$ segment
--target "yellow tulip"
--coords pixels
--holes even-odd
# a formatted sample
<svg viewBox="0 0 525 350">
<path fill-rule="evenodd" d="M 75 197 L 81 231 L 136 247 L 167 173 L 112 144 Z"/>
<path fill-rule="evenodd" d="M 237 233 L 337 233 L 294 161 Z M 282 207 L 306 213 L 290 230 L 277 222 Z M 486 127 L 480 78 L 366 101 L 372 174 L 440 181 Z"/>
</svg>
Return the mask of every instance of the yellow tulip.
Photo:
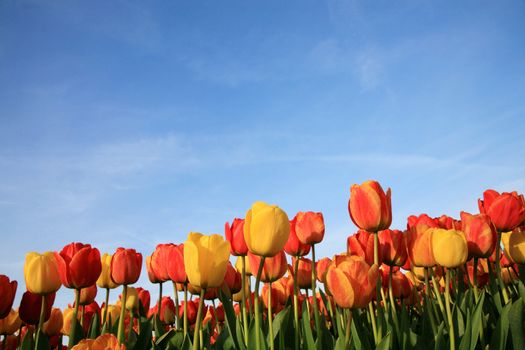
<svg viewBox="0 0 525 350">
<path fill-rule="evenodd" d="M 441 266 L 449 268 L 455 268 L 461 266 L 466 262 L 468 255 L 468 245 L 464 233 L 453 229 L 449 230 L 435 228 L 432 235 L 432 252 L 437 263 Z"/>
<path fill-rule="evenodd" d="M 114 324 L 118 319 L 121 311 L 121 307 L 118 305 L 109 305 L 108 308 L 108 322 L 111 320 L 110 326 Z M 101 309 L 101 315 L 104 315 L 106 307 L 104 305 Z M 128 287 L 128 291 L 129 289 L 131 287 Z"/>
<path fill-rule="evenodd" d="M 525 264 L 525 232 L 519 229 L 514 231 L 501 234 L 501 239 L 504 245 L 505 253 L 510 260 L 516 263 L 521 264 Z"/>
<path fill-rule="evenodd" d="M 184 264 L 189 281 L 192 285 L 203 288 L 207 288 L 220 287 L 224 279 L 226 272 L 230 254 L 230 244 L 221 235 L 215 234 L 208 236 L 198 233 L 190 233 L 184 245 Z"/>
<path fill-rule="evenodd" d="M 256 255 L 268 257 L 273 257 L 283 249 L 288 239 L 290 232 L 290 225 L 288 216 L 282 209 L 275 205 L 269 205 L 263 202 L 255 202 L 246 215 L 244 227 L 244 237 L 249 251 Z"/>
<path fill-rule="evenodd" d="M 61 332 L 62 334 L 67 336 L 70 334 L 70 330 L 74 311 L 73 308 L 69 307 L 65 309 L 64 309 L 62 314 L 63 316 L 63 323 Z"/>
<path fill-rule="evenodd" d="M 61 286 L 61 282 L 55 257 L 52 252 L 47 252 L 42 254 L 31 252 L 26 255 L 24 267 L 24 274 L 27 290 L 34 294 L 45 295 L 56 292 Z"/>
<path fill-rule="evenodd" d="M 237 257 L 236 261 L 235 262 L 235 269 L 240 272 L 242 271 L 242 262 L 241 258 L 243 257 Z M 251 270 L 250 265 L 247 259 L 245 257 L 245 270 L 246 276 L 250 276 L 252 275 L 252 271 Z"/>
<path fill-rule="evenodd" d="M 102 271 L 96 283 L 98 287 L 106 289 L 113 289 L 119 286 L 119 285 L 114 282 L 113 281 L 110 276 L 111 274 L 111 263 L 112 255 L 107 253 L 105 253 L 101 256 L 102 270 Z"/>
<path fill-rule="evenodd" d="M 0 319 L 0 335 L 11 335 L 18 331 L 22 323 L 22 322 L 19 316 L 18 311 L 11 309 L 11 310 L 6 318 Z"/>
<path fill-rule="evenodd" d="M 126 305 L 126 309 L 130 311 L 137 310 L 138 310 L 139 306 L 139 298 L 138 293 L 136 289 L 132 287 L 128 287 L 127 290 Z"/>
</svg>

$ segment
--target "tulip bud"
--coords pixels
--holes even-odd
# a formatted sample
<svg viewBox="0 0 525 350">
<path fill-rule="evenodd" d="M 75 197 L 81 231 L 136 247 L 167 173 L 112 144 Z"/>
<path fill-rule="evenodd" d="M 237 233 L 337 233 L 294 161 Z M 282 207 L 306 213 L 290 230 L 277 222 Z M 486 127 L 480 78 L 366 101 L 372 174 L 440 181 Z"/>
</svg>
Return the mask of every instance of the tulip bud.
<svg viewBox="0 0 525 350">
<path fill-rule="evenodd" d="M 507 255 L 516 263 L 521 264 L 525 264 L 525 232 L 520 229 L 517 229 L 510 233 L 502 234 L 501 239 L 504 245 L 505 253 Z"/>
<path fill-rule="evenodd" d="M 121 310 L 121 306 L 117 305 L 109 305 L 108 307 L 107 305 L 108 313 L 108 318 L 107 322 L 109 322 L 110 328 L 116 323 L 120 315 Z M 106 307 L 104 304 L 101 309 L 101 315 L 104 315 L 106 311 L 105 312 Z"/>
<path fill-rule="evenodd" d="M 228 222 L 226 222 L 225 227 L 225 234 L 226 240 L 230 242 L 230 251 L 232 255 L 237 256 L 243 256 L 247 255 L 248 249 L 245 241 L 244 234 L 244 219 L 235 218 L 230 226 Z"/>
<path fill-rule="evenodd" d="M 297 279 L 296 282 L 298 287 L 304 289 L 311 289 L 312 263 L 311 259 L 303 258 L 299 258 L 297 271 L 294 271 L 296 264 L 296 258 L 292 258 L 292 276 L 295 275 Z"/>
<path fill-rule="evenodd" d="M 18 284 L 17 281 L 11 281 L 8 277 L 4 275 L 0 275 L 0 319 L 8 316 L 11 310 L 14 300 Z"/>
<path fill-rule="evenodd" d="M 26 255 L 24 267 L 24 276 L 27 290 L 34 294 L 45 295 L 55 293 L 60 288 L 61 284 L 60 278 L 57 265 L 54 254 L 51 252 L 47 252 L 42 254 L 31 252 Z"/>
<path fill-rule="evenodd" d="M 57 264 L 61 280 L 64 286 L 68 288 L 81 289 L 94 285 L 100 276 L 102 269 L 100 253 L 97 248 L 92 248 L 90 244 L 74 243 L 70 243 L 64 247 L 60 253 L 55 253 L 55 257 Z"/>
<path fill-rule="evenodd" d="M 485 214 L 473 215 L 465 212 L 461 212 L 461 229 L 465 234 L 468 246 L 469 258 L 486 258 L 490 256 L 494 250 L 497 243 L 497 233 L 494 226 L 491 222 L 489 217 Z"/>
<path fill-rule="evenodd" d="M 80 294 L 80 298 L 79 305 L 86 305 L 90 304 L 95 300 L 97 293 L 97 287 L 96 285 L 92 285 L 92 286 L 84 288 L 81 289 Z"/>
<path fill-rule="evenodd" d="M 328 267 L 332 264 L 332 260 L 326 257 L 321 259 L 316 263 L 316 273 L 318 281 L 324 284 L 326 284 L 326 274 L 328 270 Z"/>
<path fill-rule="evenodd" d="M 320 243 L 324 239 L 325 228 L 324 221 L 322 213 L 316 213 L 311 211 L 309 212 L 298 212 L 295 218 L 295 230 L 298 238 L 301 243 L 309 245 Z"/>
<path fill-rule="evenodd" d="M 42 305 L 42 299 L 41 295 L 35 294 L 27 291 L 23 294 L 19 310 L 19 315 L 22 321 L 27 324 L 34 325 L 38 324 L 40 317 L 40 313 Z M 53 303 L 55 299 L 55 293 L 45 295 L 45 302 L 44 321 L 48 320 L 50 316 Z"/>
<path fill-rule="evenodd" d="M 379 231 L 378 235 L 379 243 L 380 255 L 384 263 L 390 266 L 403 266 L 407 258 L 407 253 L 404 234 L 398 230 L 392 230 L 388 229 L 386 230 Z"/>
<path fill-rule="evenodd" d="M 272 309 L 275 310 L 281 305 L 284 305 L 286 302 L 286 292 L 284 286 L 280 283 L 271 283 L 271 291 Z M 261 295 L 264 304 L 267 309 L 268 307 L 268 296 L 270 288 L 269 289 L 270 283 L 265 283 L 262 289 Z"/>
<path fill-rule="evenodd" d="M 523 195 L 518 195 L 517 192 L 505 192 L 501 194 L 496 191 L 490 189 L 483 192 L 483 200 L 479 199 L 478 202 L 480 213 L 488 215 L 498 231 L 502 232 L 511 231 L 525 221 L 525 200 Z"/>
<path fill-rule="evenodd" d="M 244 226 L 244 237 L 249 250 L 253 254 L 261 256 L 270 257 L 277 255 L 284 247 L 288 239 L 290 231 L 289 219 L 285 212 L 277 206 L 273 205 L 269 205 L 263 202 L 255 202 L 247 213 Z"/>
<path fill-rule="evenodd" d="M 112 255 L 108 254 L 109 253 L 104 253 L 101 257 L 101 266 L 102 268 L 101 273 L 96 283 L 99 288 L 110 289 L 114 289 L 119 286 L 111 279 L 111 265 Z"/>
<path fill-rule="evenodd" d="M 167 271 L 170 278 L 173 282 L 178 283 L 185 284 L 188 280 L 184 263 L 184 243 L 179 245 L 173 245 L 169 247 L 168 259 L 167 266 Z"/>
<path fill-rule="evenodd" d="M 63 326 L 63 316 L 61 310 L 57 308 L 53 308 L 51 312 L 50 318 L 43 324 L 43 328 L 42 329 L 43 333 L 49 336 L 59 335 Z"/>
<path fill-rule="evenodd" d="M 7 316 L 4 316 L 6 317 L 0 319 L 0 335 L 11 335 L 17 332 L 20 328 L 22 324 L 22 320 L 20 319 L 18 311 L 11 309 Z"/>
<path fill-rule="evenodd" d="M 348 205 L 350 216 L 355 225 L 359 228 L 369 232 L 375 232 L 389 228 L 392 220 L 391 197 L 391 192 L 389 188 L 385 194 L 379 182 L 369 180 L 360 185 L 355 184 L 351 186 L 350 193 L 350 199 Z"/>
<path fill-rule="evenodd" d="M 418 217 L 414 216 L 409 216 L 407 226 L 408 230 L 405 237 L 405 242 L 409 258 L 412 263 L 412 265 L 420 267 L 433 267 L 436 263 L 432 250 L 432 236 L 433 230 L 430 228 L 438 228 L 439 226 L 436 221 L 425 214 L 423 214 Z"/>
<path fill-rule="evenodd" d="M 302 243 L 298 238 L 296 232 L 295 225 L 296 227 L 297 215 L 290 223 L 290 233 L 287 241 L 284 247 L 286 253 L 292 256 L 302 256 L 307 255 L 310 251 L 312 245 Z"/>
<path fill-rule="evenodd" d="M 283 250 L 280 253 L 274 256 L 265 258 L 261 275 L 260 280 L 267 283 L 276 281 L 280 278 L 286 273 L 287 265 L 286 255 Z M 261 257 L 250 252 L 248 254 L 248 260 L 252 271 L 258 271 L 261 259 Z"/>
<path fill-rule="evenodd" d="M 173 324 L 175 320 L 175 316 L 176 312 L 174 303 L 172 299 L 168 296 L 163 296 L 161 303 L 161 313 L 160 317 L 161 321 L 165 324 L 169 324 L 169 325 Z M 150 311 L 149 317 L 158 313 L 158 304 L 155 305 Z"/>
<path fill-rule="evenodd" d="M 155 250 L 151 256 L 146 257 L 146 264 L 149 280 L 153 283 L 161 283 L 170 280 L 167 267 L 169 262 L 169 255 L 171 251 L 171 248 L 175 246 L 174 244 L 158 244 Z"/>
<path fill-rule="evenodd" d="M 184 264 L 188 278 L 190 283 L 201 288 L 219 287 L 222 283 L 226 274 L 227 264 L 229 260 L 230 246 L 229 242 L 224 240 L 220 235 L 215 234 L 210 236 L 206 236 L 199 233 L 190 233 L 184 245 Z"/>
<path fill-rule="evenodd" d="M 371 266 L 374 262 L 374 238 L 373 234 L 363 230 L 359 230 L 356 234 L 352 235 L 347 238 L 347 251 L 349 255 L 356 255 L 364 258 L 366 262 Z M 379 263 L 382 260 L 379 254 Z M 381 250 L 378 251 L 381 252 Z"/>
<path fill-rule="evenodd" d="M 468 255 L 467 241 L 463 232 L 454 230 L 436 229 L 430 229 L 433 230 L 432 237 L 432 249 L 436 262 L 441 266 L 449 268 L 455 268 L 462 265 L 466 262 Z"/>
<path fill-rule="evenodd" d="M 140 276 L 142 265 L 142 255 L 134 250 L 136 249 L 130 249 L 118 248 L 112 257 L 111 264 L 111 278 L 116 284 L 125 285 L 135 284 Z"/>
</svg>

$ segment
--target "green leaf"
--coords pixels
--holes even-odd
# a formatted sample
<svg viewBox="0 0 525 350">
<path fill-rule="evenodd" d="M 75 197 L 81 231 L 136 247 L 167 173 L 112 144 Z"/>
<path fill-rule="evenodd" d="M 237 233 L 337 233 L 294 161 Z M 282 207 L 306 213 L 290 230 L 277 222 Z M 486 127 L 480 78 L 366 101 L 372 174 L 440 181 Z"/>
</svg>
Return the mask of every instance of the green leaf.
<svg viewBox="0 0 525 350">
<path fill-rule="evenodd" d="M 166 332 L 164 328 L 163 324 L 158 314 L 155 314 L 154 317 L 154 322 L 155 338 L 158 339 L 162 337 Z"/>
<path fill-rule="evenodd" d="M 156 338 L 155 344 L 161 348 L 165 348 L 170 340 L 171 340 L 171 338 L 175 336 L 176 332 L 174 329 L 171 329 L 158 338 Z"/>
<path fill-rule="evenodd" d="M 525 330 L 523 320 L 523 310 L 524 308 L 522 300 L 516 300 L 513 304 L 509 313 L 509 318 L 511 334 L 512 344 L 514 349 L 525 349 Z"/>
<path fill-rule="evenodd" d="M 492 335 L 492 338 L 490 346 L 491 349 L 501 349 L 501 350 L 505 349 L 509 328 L 509 314 L 512 304 L 507 304 L 502 310 L 502 311 Z"/>
<path fill-rule="evenodd" d="M 435 350 L 446 350 L 448 347 L 445 340 L 444 334 L 445 326 L 443 322 L 442 322 L 439 327 L 438 329 L 438 333 L 436 337 L 435 346 Z"/>
<path fill-rule="evenodd" d="M 73 336 L 73 344 L 77 344 L 80 340 L 84 339 L 84 336 L 83 329 L 78 319 L 71 318 L 72 322 L 76 322 L 75 333 Z"/>
<path fill-rule="evenodd" d="M 275 317 L 273 321 L 273 325 L 272 327 L 273 329 L 274 339 L 269 339 L 268 342 L 272 341 L 276 338 L 281 330 L 286 331 L 285 327 L 287 324 L 289 320 L 291 312 L 291 306 L 287 306 L 287 307 L 280 311 Z"/>
<path fill-rule="evenodd" d="M 255 321 L 255 317 L 253 317 L 249 327 L 249 334 L 248 332 L 249 342 L 250 348 L 255 348 L 256 342 L 256 332 Z M 260 337 L 260 341 L 261 349 L 268 349 L 268 345 L 266 341 L 266 337 L 264 335 L 263 327 L 261 327 L 260 332 L 261 332 Z"/>
<path fill-rule="evenodd" d="M 376 348 L 378 350 L 386 350 L 391 348 L 391 334 L 392 333 L 388 332 L 385 337 L 383 337 L 381 341 L 379 343 Z"/>
<path fill-rule="evenodd" d="M 88 332 L 88 338 L 92 339 L 96 339 L 100 334 L 100 321 L 98 313 L 95 313 L 94 317 L 92 318 L 90 326 Z"/>
<path fill-rule="evenodd" d="M 303 302 L 302 313 L 303 328 L 304 334 L 304 344 L 306 349 L 309 350 L 314 350 L 317 348 L 316 347 L 310 323 L 310 318 L 307 305 L 306 304 L 306 300 Z"/>
<path fill-rule="evenodd" d="M 337 340 L 334 347 L 334 350 L 346 350 L 348 349 L 345 343 L 345 341 L 344 337 L 340 336 Z"/>
<path fill-rule="evenodd" d="M 22 343 L 20 349 L 21 350 L 32 350 L 33 348 L 33 332 L 30 328 L 25 335 L 22 341 Z"/>
<path fill-rule="evenodd" d="M 485 292 L 483 291 L 477 304 L 474 310 L 471 322 L 470 350 L 474 350 L 478 341 L 483 323 L 483 307 L 485 299 Z"/>
<path fill-rule="evenodd" d="M 232 341 L 234 345 L 235 349 L 240 350 L 241 348 L 240 344 L 239 344 L 236 332 L 236 324 L 237 320 L 233 306 L 230 299 L 219 289 L 219 298 L 224 308 L 225 318 L 228 330 Z M 243 347 L 244 349 L 244 344 Z"/>
<path fill-rule="evenodd" d="M 138 350 L 147 349 L 151 343 L 152 339 L 152 328 L 151 318 L 140 317 L 139 321 L 139 325 L 140 333 L 137 338 L 137 340 L 135 344 L 134 350 Z"/>
<path fill-rule="evenodd" d="M 465 329 L 464 335 L 460 338 L 459 350 L 466 350 L 470 348 L 471 342 L 471 330 L 472 324 L 471 317 L 470 313 L 468 314 L 467 315 L 467 323 Z"/>
<path fill-rule="evenodd" d="M 44 350 L 50 350 L 50 348 L 49 341 L 47 336 L 41 332 L 40 336 L 38 338 L 38 345 L 37 343 L 35 349 Z"/>
</svg>

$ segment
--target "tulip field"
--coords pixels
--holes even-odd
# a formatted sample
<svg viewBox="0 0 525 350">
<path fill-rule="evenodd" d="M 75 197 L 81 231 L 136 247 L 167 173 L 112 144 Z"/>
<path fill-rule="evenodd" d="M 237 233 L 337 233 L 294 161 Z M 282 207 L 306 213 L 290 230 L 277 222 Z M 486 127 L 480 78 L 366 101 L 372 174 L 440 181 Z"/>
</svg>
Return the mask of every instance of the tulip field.
<svg viewBox="0 0 525 350">
<path fill-rule="evenodd" d="M 7 276 L 0 274 L 0 349 L 136 349 L 420 349 L 525 349 L 525 199 L 515 192 L 485 191 L 478 201 L 479 213 L 461 212 L 455 217 L 445 215 L 435 218 L 418 213 L 407 218 L 406 227 L 392 228 L 391 192 L 375 181 L 367 181 L 360 185 L 351 185 L 348 207 L 349 218 L 357 228 L 355 233 L 340 239 L 346 250 L 330 257 L 316 256 L 316 246 L 324 240 L 325 225 L 322 213 L 307 211 L 297 213 L 293 218 L 278 206 L 256 201 L 243 217 L 226 224 L 224 235 L 189 233 L 185 242 L 159 244 L 146 258 L 132 248 L 119 248 L 115 251 L 102 253 L 88 243 L 70 243 L 54 252 L 27 252 L 24 266 L 25 292 Z M 70 304 L 65 310 L 52 307 L 58 289 L 68 289 Z M 145 269 L 151 284 L 139 287 L 135 284 Z M 114 305 L 109 304 L 109 295 L 120 296 Z M 20 305 L 13 305 L 16 293 L 22 295 Z M 159 293 L 159 300 L 150 300 L 152 290 Z"/>
</svg>

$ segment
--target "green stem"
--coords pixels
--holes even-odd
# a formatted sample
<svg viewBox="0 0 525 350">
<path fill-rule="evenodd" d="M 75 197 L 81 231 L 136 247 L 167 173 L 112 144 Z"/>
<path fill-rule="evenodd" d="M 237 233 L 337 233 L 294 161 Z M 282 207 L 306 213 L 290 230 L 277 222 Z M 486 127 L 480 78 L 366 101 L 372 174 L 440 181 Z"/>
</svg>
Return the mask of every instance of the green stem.
<svg viewBox="0 0 525 350">
<path fill-rule="evenodd" d="M 431 310 L 428 310 L 432 330 L 434 335 L 437 335 L 437 331 L 435 318 L 435 314 L 434 314 L 436 311 L 433 302 L 431 306 L 430 303 L 430 288 L 428 276 L 428 267 L 424 267 L 425 289 L 425 302 L 426 306 L 431 308 Z"/>
<path fill-rule="evenodd" d="M 477 281 L 478 277 L 477 274 L 478 259 L 479 258 L 475 257 L 473 263 L 473 287 L 476 304 L 478 302 L 479 298 L 478 285 Z"/>
<path fill-rule="evenodd" d="M 45 295 L 41 295 L 41 307 L 39 321 L 37 330 L 35 344 L 36 342 L 36 350 L 37 350 L 41 347 L 39 347 L 40 343 L 39 341 L 42 331 L 42 327 L 44 322 L 46 305 L 46 299 Z"/>
<path fill-rule="evenodd" d="M 397 314 L 395 299 L 394 299 L 392 287 L 392 268 L 390 268 L 388 285 L 389 289 L 389 294 L 391 309 L 393 319 L 396 332 L 399 336 L 401 336 L 401 332 L 400 332 Z"/>
<path fill-rule="evenodd" d="M 446 310 L 449 329 L 450 343 L 450 348 L 451 350 L 455 350 L 455 344 L 454 325 L 452 319 L 452 314 L 450 304 L 451 304 L 450 295 L 450 269 L 447 268 L 446 273 L 446 281 L 445 279 L 446 285 L 445 290 Z"/>
<path fill-rule="evenodd" d="M 125 340 L 124 323 L 127 295 L 127 290 L 128 286 L 124 284 L 123 289 L 121 304 L 121 311 L 119 319 L 118 332 L 118 336 L 117 336 L 119 344 L 123 344 Z"/>
<path fill-rule="evenodd" d="M 75 289 L 75 302 L 73 314 L 71 321 L 71 325 L 70 329 L 68 347 L 70 349 L 75 345 L 76 337 L 76 330 L 78 319 L 77 321 L 78 315 L 78 311 L 80 299 L 80 289 Z"/>
<path fill-rule="evenodd" d="M 270 350 L 274 350 L 274 336 L 273 331 L 272 302 L 272 282 L 269 283 L 268 296 L 268 322 L 270 338 Z"/>
<path fill-rule="evenodd" d="M 183 327 L 184 337 L 186 337 L 188 332 L 188 307 L 187 302 L 188 304 L 188 292 L 187 283 L 184 283 L 184 308 L 183 323 Z"/>
<path fill-rule="evenodd" d="M 380 328 L 381 327 L 381 323 L 379 319 L 379 310 L 380 306 L 381 286 L 381 277 L 379 276 L 376 283 L 376 305 L 378 310 L 377 317 L 377 324 Z M 380 267 L 379 260 L 379 245 L 378 234 L 379 233 L 375 232 L 373 233 L 374 239 L 374 263 L 378 268 Z M 377 345 L 380 340 L 380 338 L 383 338 L 381 333 L 383 332 L 378 329 L 377 331 L 377 335 L 376 344 Z"/>
<path fill-rule="evenodd" d="M 212 302 L 214 318 L 215 318 L 217 334 L 220 334 L 220 328 L 219 321 L 217 313 L 217 309 L 215 304 L 215 300 L 213 298 Z"/>
<path fill-rule="evenodd" d="M 350 347 L 350 335 L 351 331 L 352 315 L 352 310 L 350 309 L 346 309 L 345 311 L 346 315 L 346 319 L 345 338 L 345 343 L 346 347 Z"/>
<path fill-rule="evenodd" d="M 293 298 L 294 312 L 294 319 L 295 333 L 294 331 L 295 339 L 295 350 L 299 350 L 300 344 L 300 329 L 299 325 L 298 306 L 298 294 L 297 273 L 299 261 L 299 257 L 296 257 L 295 259 L 293 271 L 293 282 L 294 294 Z"/>
<path fill-rule="evenodd" d="M 319 334 L 321 328 L 320 325 L 319 307 L 318 305 L 316 291 L 316 281 L 315 250 L 315 244 L 311 245 L 312 256 L 311 269 L 312 267 L 311 276 L 311 280 L 312 292 L 313 300 L 314 316 L 317 334 Z"/>
<path fill-rule="evenodd" d="M 157 315 L 156 320 L 160 321 L 161 325 L 157 325 L 162 327 L 163 323 L 161 319 L 162 311 L 161 313 L 162 299 L 162 294 L 163 282 L 159 283 L 159 294 L 157 306 Z"/>
<path fill-rule="evenodd" d="M 84 324 L 85 310 L 85 306 L 83 305 L 82 304 L 81 313 L 80 320 L 80 324 L 83 330 Z"/>
<path fill-rule="evenodd" d="M 243 326 L 244 338 L 246 347 L 249 348 L 248 333 L 249 327 L 247 315 L 246 300 L 246 274 L 245 257 L 243 254 L 241 257 L 241 261 L 242 269 L 241 267 L 242 280 L 241 291 L 242 295 L 241 302 L 242 310 Z"/>
<path fill-rule="evenodd" d="M 496 272 L 499 286 L 503 296 L 504 303 L 505 305 L 508 303 L 509 299 L 502 277 L 501 272 L 501 266 L 500 262 L 501 254 L 501 247 L 500 243 L 501 239 L 501 232 L 498 232 L 498 235 L 496 247 L 496 259 L 495 264 L 496 268 Z"/>
<path fill-rule="evenodd" d="M 197 350 L 199 347 L 199 336 L 201 327 L 202 319 L 201 321 L 202 316 L 202 312 L 204 301 L 205 288 L 202 288 L 200 294 L 199 305 L 198 309 L 196 322 L 194 331 L 193 342 L 193 350 Z"/>
<path fill-rule="evenodd" d="M 255 291 L 254 295 L 255 311 L 255 322 L 256 344 L 256 350 L 261 350 L 261 328 L 260 324 L 261 320 L 260 321 L 259 298 L 259 291 L 260 279 L 264 264 L 265 258 L 264 256 L 260 258 L 260 262 L 256 278 Z"/>
<path fill-rule="evenodd" d="M 379 343 L 377 330 L 376 319 L 375 313 L 373 305 L 373 301 L 371 301 L 368 305 L 369 309 L 370 319 L 372 324 L 372 328 L 374 337 L 374 340 L 376 345 Z"/>
<path fill-rule="evenodd" d="M 105 308 L 104 313 L 102 334 L 104 334 L 109 330 L 108 319 L 109 300 L 110 289 L 108 288 L 106 288 L 105 304 Z"/>
<path fill-rule="evenodd" d="M 177 287 L 177 285 L 174 281 L 173 284 L 174 291 L 175 305 L 175 316 L 176 314 L 175 329 L 178 330 L 179 330 L 182 322 L 181 321 L 179 315 L 179 297 Z"/>
<path fill-rule="evenodd" d="M 441 299 L 441 294 L 438 288 L 438 285 L 432 272 L 431 274 L 431 278 L 434 291 L 436 295 L 436 298 L 438 302 L 439 307 L 443 316 L 444 318 L 446 314 L 446 313 L 442 298 Z"/>
</svg>

